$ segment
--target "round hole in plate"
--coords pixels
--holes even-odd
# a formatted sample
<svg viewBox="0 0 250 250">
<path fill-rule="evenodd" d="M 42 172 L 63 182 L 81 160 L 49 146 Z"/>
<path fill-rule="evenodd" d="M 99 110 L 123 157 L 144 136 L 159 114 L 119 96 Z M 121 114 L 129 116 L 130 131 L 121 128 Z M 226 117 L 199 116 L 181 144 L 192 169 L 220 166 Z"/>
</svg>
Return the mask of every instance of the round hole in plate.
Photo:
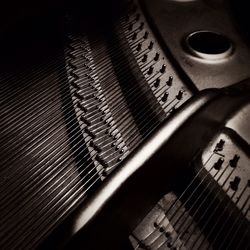
<svg viewBox="0 0 250 250">
<path fill-rule="evenodd" d="M 221 34 L 211 31 L 198 31 L 190 34 L 186 39 L 186 44 L 190 52 L 191 53 L 195 56 L 199 57 L 200 58 L 211 60 L 217 60 L 225 58 L 231 54 L 232 52 L 232 44 L 230 40 L 228 38 Z"/>
</svg>

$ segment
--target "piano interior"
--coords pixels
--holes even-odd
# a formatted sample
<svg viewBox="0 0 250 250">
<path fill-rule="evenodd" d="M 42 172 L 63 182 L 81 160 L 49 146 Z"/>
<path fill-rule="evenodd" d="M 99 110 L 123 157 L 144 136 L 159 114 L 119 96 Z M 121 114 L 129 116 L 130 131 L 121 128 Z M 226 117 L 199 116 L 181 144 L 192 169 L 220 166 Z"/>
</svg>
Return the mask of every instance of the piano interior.
<svg viewBox="0 0 250 250">
<path fill-rule="evenodd" d="M 155 250 L 176 249 L 250 249 L 250 73 L 249 22 L 248 7 L 246 1 L 214 0 L 154 0 L 58 1 L 39 2 L 23 1 L 9 2 L 1 8 L 0 41 L 0 192 L 0 249 L 139 249 Z"/>
</svg>

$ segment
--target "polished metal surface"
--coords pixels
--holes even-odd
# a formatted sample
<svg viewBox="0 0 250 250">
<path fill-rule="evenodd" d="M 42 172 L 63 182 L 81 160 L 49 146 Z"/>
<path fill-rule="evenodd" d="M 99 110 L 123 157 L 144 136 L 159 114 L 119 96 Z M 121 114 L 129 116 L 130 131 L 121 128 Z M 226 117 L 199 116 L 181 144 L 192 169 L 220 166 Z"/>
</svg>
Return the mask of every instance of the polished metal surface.
<svg viewBox="0 0 250 250">
<path fill-rule="evenodd" d="M 162 0 L 158 1 L 156 5 L 154 0 L 142 1 L 145 10 L 157 32 L 181 67 L 197 87 L 199 89 L 218 87 L 225 87 L 250 77 L 248 68 L 250 55 L 249 47 L 245 42 L 244 34 L 240 32 L 234 19 L 229 5 L 229 1 L 210 1 L 202 0 L 185 2 Z M 186 37 L 194 32 L 200 31 L 205 30 L 221 34 L 230 40 L 235 48 L 229 57 L 224 58 L 224 60 L 212 61 L 194 56 L 186 51 L 184 46 Z"/>
<path fill-rule="evenodd" d="M 250 245 L 250 170 L 250 137 L 249 133 L 250 111 L 250 56 L 248 34 L 242 20 L 247 17 L 231 1 L 181 0 L 146 0 L 102 1 L 94 0 L 90 2 L 80 1 L 47 4 L 46 10 L 46 1 L 40 11 L 31 4 L 29 8 L 14 6 L 15 12 L 23 8 L 23 15 L 6 18 L 6 24 L 0 26 L 0 237 L 0 249 L 153 249 L 249 249 Z"/>
</svg>

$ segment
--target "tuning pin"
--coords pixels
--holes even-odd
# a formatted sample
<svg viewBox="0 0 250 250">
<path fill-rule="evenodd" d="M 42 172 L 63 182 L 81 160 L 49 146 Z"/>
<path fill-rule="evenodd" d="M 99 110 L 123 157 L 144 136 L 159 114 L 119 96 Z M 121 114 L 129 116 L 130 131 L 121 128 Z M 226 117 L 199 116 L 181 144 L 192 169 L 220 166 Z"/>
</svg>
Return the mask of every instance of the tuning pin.
<svg viewBox="0 0 250 250">
<path fill-rule="evenodd" d="M 142 46 L 142 44 L 140 42 L 137 46 L 136 50 L 139 52 L 141 50 Z"/>
<path fill-rule="evenodd" d="M 153 47 L 154 43 L 151 41 L 149 44 L 148 48 L 150 51 Z"/>
<path fill-rule="evenodd" d="M 168 92 L 165 92 L 161 100 L 164 102 L 166 102 L 168 98 L 169 94 Z"/>
<path fill-rule="evenodd" d="M 166 70 L 166 66 L 167 65 L 163 64 L 160 70 L 161 73 L 164 73 Z"/>
<path fill-rule="evenodd" d="M 229 161 L 229 165 L 234 168 L 236 167 L 240 158 L 240 156 L 236 155 L 234 155 L 234 158 Z"/>
<path fill-rule="evenodd" d="M 220 170 L 224 161 L 224 158 L 220 157 L 216 163 L 215 162 L 213 168 L 217 169 L 215 170 Z"/>
<path fill-rule="evenodd" d="M 154 83 L 154 87 L 156 88 L 159 87 L 161 79 L 160 81 L 160 78 L 157 78 Z"/>
<path fill-rule="evenodd" d="M 142 59 L 142 62 L 145 63 L 147 61 L 148 55 L 146 54 L 145 53 Z"/>
<path fill-rule="evenodd" d="M 183 92 L 184 91 L 180 90 L 177 95 L 176 98 L 177 100 L 181 100 L 183 96 Z"/>
<path fill-rule="evenodd" d="M 149 34 L 146 30 L 145 32 L 143 38 L 146 39 L 147 39 Z"/>
<path fill-rule="evenodd" d="M 237 176 L 236 176 L 233 181 L 230 182 L 230 188 L 235 191 L 238 189 L 239 184 L 241 180 L 241 178 Z"/>
<path fill-rule="evenodd" d="M 160 57 L 159 53 L 156 53 L 154 59 L 156 61 L 160 60 L 159 59 L 159 55 Z"/>
<path fill-rule="evenodd" d="M 225 141 L 221 139 L 217 144 L 215 148 L 215 150 L 216 152 L 221 151 L 222 151 L 224 147 Z"/>
<path fill-rule="evenodd" d="M 173 81 L 173 77 L 171 76 L 169 76 L 169 78 L 166 83 L 168 86 L 172 86 Z"/>
<path fill-rule="evenodd" d="M 154 69 L 153 66 L 149 66 L 151 67 L 149 68 L 147 73 L 150 75 L 152 74 Z"/>
<path fill-rule="evenodd" d="M 132 37 L 132 40 L 136 40 L 137 36 L 137 33 L 134 33 Z"/>
</svg>

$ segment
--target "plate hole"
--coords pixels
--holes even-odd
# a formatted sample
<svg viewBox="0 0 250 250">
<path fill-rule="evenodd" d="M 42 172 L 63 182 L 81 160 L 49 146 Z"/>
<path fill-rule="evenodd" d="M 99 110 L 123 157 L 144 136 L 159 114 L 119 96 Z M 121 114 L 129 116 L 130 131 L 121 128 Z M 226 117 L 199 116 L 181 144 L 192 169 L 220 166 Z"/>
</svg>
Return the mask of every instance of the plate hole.
<svg viewBox="0 0 250 250">
<path fill-rule="evenodd" d="M 192 33 L 187 37 L 186 42 L 188 48 L 191 53 L 196 56 L 201 58 L 208 59 L 216 60 L 218 59 L 222 59 L 228 56 L 229 56 L 232 51 L 232 44 L 230 40 L 226 37 L 225 36 L 215 32 L 209 31 L 198 31 L 193 33 Z"/>
</svg>

